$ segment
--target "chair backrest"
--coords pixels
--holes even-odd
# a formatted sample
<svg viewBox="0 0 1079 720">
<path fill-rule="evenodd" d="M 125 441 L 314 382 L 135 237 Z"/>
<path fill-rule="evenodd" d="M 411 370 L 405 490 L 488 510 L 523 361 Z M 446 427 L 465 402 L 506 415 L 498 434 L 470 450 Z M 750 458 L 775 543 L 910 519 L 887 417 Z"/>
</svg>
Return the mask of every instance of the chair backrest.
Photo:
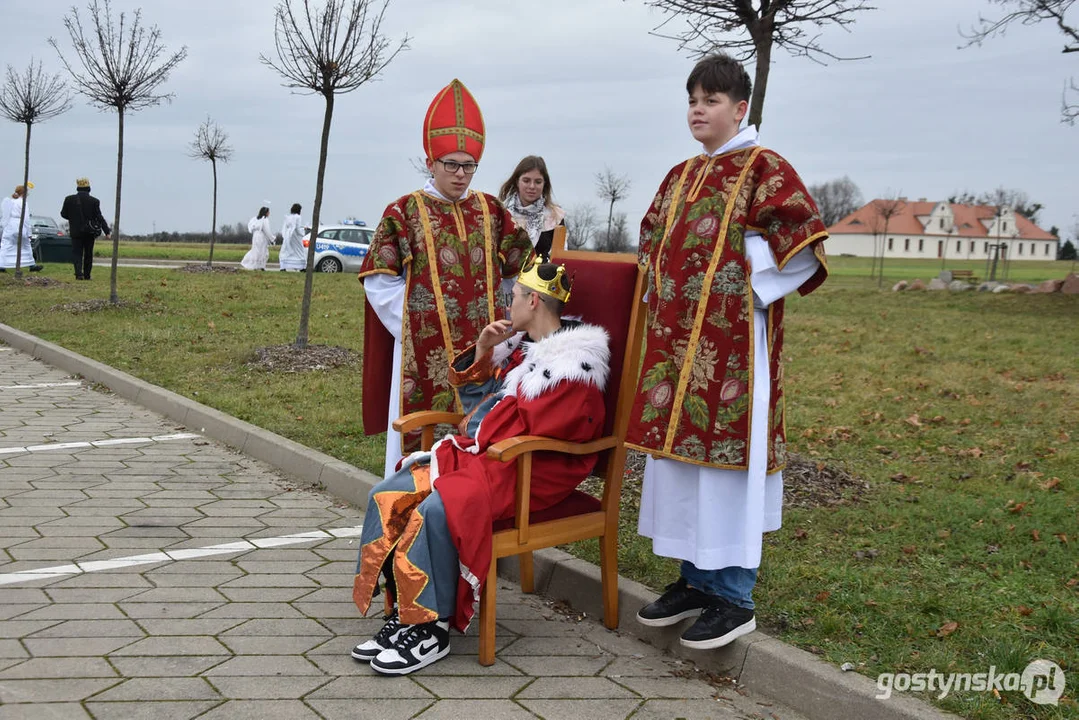
<svg viewBox="0 0 1079 720">
<path fill-rule="evenodd" d="M 640 361 L 641 341 L 645 312 L 641 299 L 644 285 L 644 271 L 639 267 L 636 255 L 564 250 L 565 229 L 560 227 L 556 231 L 552 247 L 551 260 L 565 265 L 573 281 L 571 296 L 564 311 L 565 316 L 580 316 L 583 321 L 604 327 L 610 335 L 611 370 L 605 394 L 606 414 L 604 434 L 625 438 Z"/>
</svg>

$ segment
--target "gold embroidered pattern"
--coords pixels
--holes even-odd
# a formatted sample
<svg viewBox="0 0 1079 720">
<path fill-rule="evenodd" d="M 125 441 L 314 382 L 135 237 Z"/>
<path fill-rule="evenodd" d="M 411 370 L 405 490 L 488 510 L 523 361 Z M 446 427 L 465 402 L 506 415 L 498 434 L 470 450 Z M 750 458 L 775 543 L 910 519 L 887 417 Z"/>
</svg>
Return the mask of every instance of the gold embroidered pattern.
<svg viewBox="0 0 1079 720">
<path fill-rule="evenodd" d="M 680 372 L 678 385 L 671 410 L 671 414 L 664 443 L 664 451 L 671 452 L 677 429 L 681 419 L 683 403 L 695 356 L 699 346 L 700 335 L 707 309 L 709 293 L 718 263 L 723 251 L 732 214 L 738 197 L 756 158 L 763 148 L 757 146 L 750 154 L 734 186 L 728 196 L 723 219 L 718 233 L 717 240 L 702 286 L 701 297 L 699 301 L 693 326 Z"/>
</svg>

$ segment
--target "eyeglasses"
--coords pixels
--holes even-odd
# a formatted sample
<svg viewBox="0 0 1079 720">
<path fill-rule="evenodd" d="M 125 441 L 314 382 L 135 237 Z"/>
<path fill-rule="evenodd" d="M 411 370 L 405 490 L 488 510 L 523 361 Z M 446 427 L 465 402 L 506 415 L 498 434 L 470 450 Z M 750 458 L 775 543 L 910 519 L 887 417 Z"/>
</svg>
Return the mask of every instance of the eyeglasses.
<svg viewBox="0 0 1079 720">
<path fill-rule="evenodd" d="M 461 162 L 449 160 L 442 160 L 440 159 L 436 161 L 441 163 L 446 171 L 451 174 L 455 174 L 459 169 L 463 170 L 466 175 L 471 175 L 477 172 L 478 167 L 478 163 L 474 162 Z"/>
</svg>

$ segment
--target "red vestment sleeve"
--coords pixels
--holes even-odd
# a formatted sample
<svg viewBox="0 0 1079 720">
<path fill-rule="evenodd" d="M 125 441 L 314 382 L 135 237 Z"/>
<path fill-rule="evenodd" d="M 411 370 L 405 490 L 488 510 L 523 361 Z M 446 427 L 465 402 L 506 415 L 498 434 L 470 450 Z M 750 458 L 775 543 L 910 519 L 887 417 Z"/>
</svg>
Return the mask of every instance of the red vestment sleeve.
<svg viewBox="0 0 1079 720">
<path fill-rule="evenodd" d="M 385 432 L 388 428 L 388 407 L 392 374 L 394 338 L 386 329 L 365 298 L 364 303 L 364 355 L 362 375 L 362 414 L 364 433 L 370 435 Z"/>
</svg>

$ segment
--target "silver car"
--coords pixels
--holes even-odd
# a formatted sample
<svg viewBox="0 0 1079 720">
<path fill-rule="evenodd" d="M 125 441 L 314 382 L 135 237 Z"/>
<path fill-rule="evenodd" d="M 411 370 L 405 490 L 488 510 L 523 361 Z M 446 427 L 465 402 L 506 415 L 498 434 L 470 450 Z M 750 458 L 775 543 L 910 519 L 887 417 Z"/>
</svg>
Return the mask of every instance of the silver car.
<svg viewBox="0 0 1079 720">
<path fill-rule="evenodd" d="M 316 238 L 314 265 L 316 271 L 330 273 L 347 271 L 358 272 L 368 251 L 374 233 L 373 228 L 352 224 L 322 226 Z M 308 248 L 310 241 L 310 232 L 303 239 L 303 247 Z"/>
</svg>

